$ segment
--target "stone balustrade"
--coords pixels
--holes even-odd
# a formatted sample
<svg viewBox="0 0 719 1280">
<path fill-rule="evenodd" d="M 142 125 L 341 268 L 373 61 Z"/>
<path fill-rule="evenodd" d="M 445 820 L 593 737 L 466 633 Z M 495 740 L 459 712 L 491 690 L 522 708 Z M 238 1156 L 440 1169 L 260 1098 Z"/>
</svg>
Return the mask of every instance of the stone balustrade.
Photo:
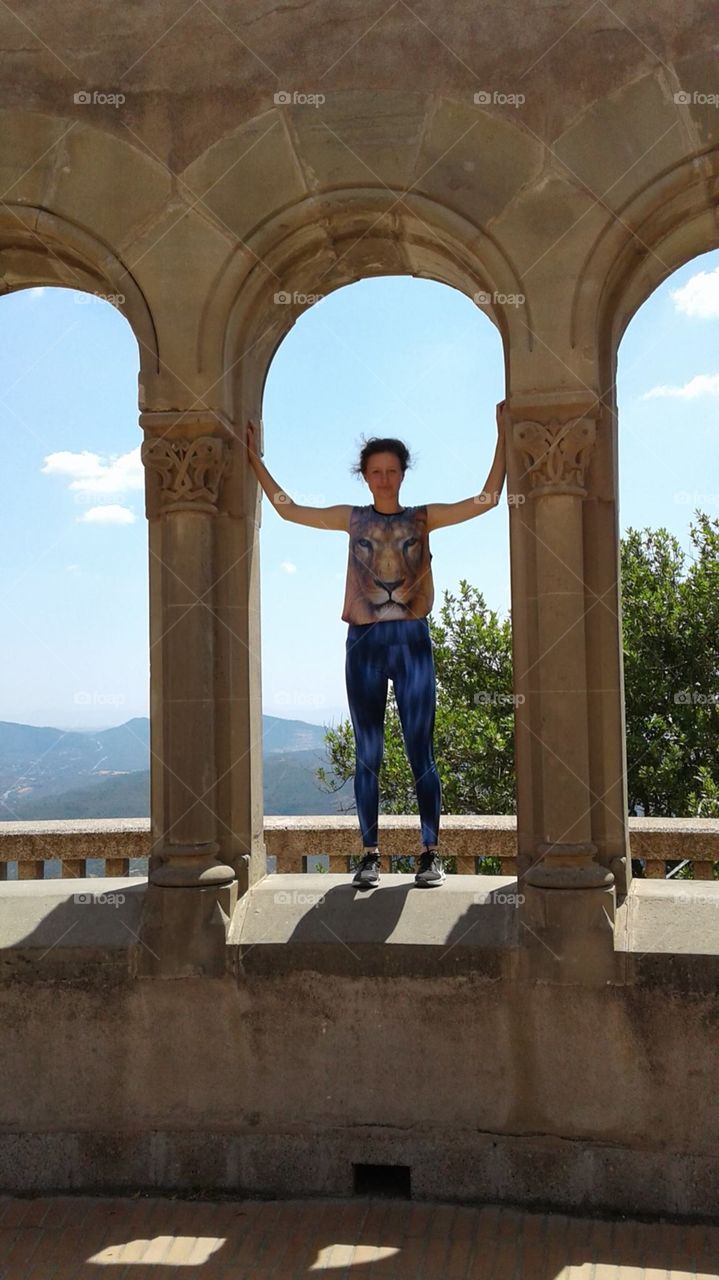
<svg viewBox="0 0 719 1280">
<path fill-rule="evenodd" d="M 17 863 L 18 879 L 48 879 L 48 865 L 60 863 L 62 877 L 85 877 L 90 863 L 99 862 L 97 873 L 109 877 L 144 874 L 151 843 L 150 824 L 148 819 L 85 819 L 0 823 L 0 879 L 7 878 L 8 863 Z M 351 858 L 359 853 L 355 815 L 332 817 L 312 816 L 267 816 L 263 822 L 267 855 L 274 858 L 277 873 L 296 873 L 315 869 L 307 860 L 327 855 L 331 872 L 349 871 Z M 719 863 L 719 818 L 629 818 L 632 858 L 643 860 L 645 877 L 663 879 L 669 863 L 689 859 L 695 880 L 713 880 L 715 863 Z M 498 858 L 501 876 L 516 874 L 516 820 L 514 816 L 447 815 L 442 817 L 441 838 L 443 855 L 456 858 L 457 873 L 468 874 L 483 873 L 483 858 Z M 413 815 L 383 815 L 380 822 L 381 851 L 388 858 L 412 856 L 419 852 L 418 819 Z"/>
</svg>

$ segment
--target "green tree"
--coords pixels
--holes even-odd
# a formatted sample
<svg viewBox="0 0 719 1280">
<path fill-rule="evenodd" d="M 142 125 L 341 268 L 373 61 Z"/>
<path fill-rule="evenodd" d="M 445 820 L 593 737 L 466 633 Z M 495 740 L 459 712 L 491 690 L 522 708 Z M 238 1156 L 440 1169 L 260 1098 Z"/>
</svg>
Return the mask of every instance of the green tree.
<svg viewBox="0 0 719 1280">
<path fill-rule="evenodd" d="M 717 789 L 719 782 L 719 522 L 698 511 L 690 529 L 692 552 L 687 559 L 676 538 L 665 529 L 628 530 L 621 547 L 623 649 L 629 810 L 630 814 L 640 809 L 648 816 L 713 816 L 719 812 Z"/>
</svg>

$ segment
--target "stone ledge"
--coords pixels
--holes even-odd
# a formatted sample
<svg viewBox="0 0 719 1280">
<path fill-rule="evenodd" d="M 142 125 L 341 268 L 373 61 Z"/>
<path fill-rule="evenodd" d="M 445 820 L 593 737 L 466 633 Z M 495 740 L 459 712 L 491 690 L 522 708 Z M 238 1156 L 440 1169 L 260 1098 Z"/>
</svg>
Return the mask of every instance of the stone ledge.
<svg viewBox="0 0 719 1280">
<path fill-rule="evenodd" d="M 440 888 L 420 889 L 410 875 L 382 874 L 380 885 L 374 890 L 357 890 L 347 875 L 309 874 L 266 876 L 239 903 L 228 934 L 228 946 L 234 950 L 233 967 L 237 973 L 275 973 L 306 967 L 336 974 L 412 975 L 481 971 L 495 978 L 513 967 L 513 956 L 518 944 L 517 886 L 515 877 L 450 875 Z"/>
<path fill-rule="evenodd" d="M 615 950 L 637 954 L 661 954 L 719 956 L 719 881 L 635 880 L 626 898 L 617 910 L 617 927 L 615 931 Z"/>
<path fill-rule="evenodd" d="M 0 886 L 0 973 L 6 978 L 21 976 L 28 980 L 41 981 L 61 973 L 65 978 L 73 972 L 88 978 L 101 966 L 104 975 L 108 961 L 120 972 L 128 973 L 129 953 L 137 945 L 147 881 L 138 877 L 104 877 L 31 881 L 2 882 Z"/>
<path fill-rule="evenodd" d="M 276 975 L 309 969 L 348 976 L 436 976 L 470 973 L 491 978 L 538 979 L 522 953 L 522 911 L 514 904 L 520 890 L 515 877 L 449 876 L 439 889 L 419 889 L 409 875 L 383 874 L 378 889 L 359 892 L 346 875 L 300 874 L 265 877 L 238 902 L 227 930 L 226 966 L 235 976 Z M 0 883 L 0 972 L 7 978 L 20 974 L 40 982 L 57 974 L 91 976 L 100 961 L 129 975 L 138 973 L 131 954 L 139 945 L 148 881 L 138 876 L 6 882 Z M 673 989 L 705 992 L 719 983 L 719 886 L 707 882 L 635 881 L 627 899 L 618 907 L 614 941 L 614 964 L 609 981 L 630 985 L 664 985 Z M 78 896 L 94 898 L 93 902 L 77 901 Z"/>
</svg>

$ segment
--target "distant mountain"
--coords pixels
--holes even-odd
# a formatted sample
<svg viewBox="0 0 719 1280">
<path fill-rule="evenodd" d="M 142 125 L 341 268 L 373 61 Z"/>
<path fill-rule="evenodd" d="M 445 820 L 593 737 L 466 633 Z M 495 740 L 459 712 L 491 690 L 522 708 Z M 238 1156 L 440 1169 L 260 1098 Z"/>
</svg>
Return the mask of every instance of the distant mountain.
<svg viewBox="0 0 719 1280">
<path fill-rule="evenodd" d="M 346 783 L 338 793 L 328 793 L 320 789 L 314 777 L 314 770 L 321 765 L 329 771 L 329 762 L 325 748 L 321 750 L 291 751 L 264 756 L 264 814 L 269 815 L 332 815 L 345 811 L 354 801 L 352 783 Z"/>
<path fill-rule="evenodd" d="M 36 800 L 98 783 L 110 777 L 147 769 L 149 753 L 149 720 L 145 717 L 132 719 L 121 726 L 99 731 L 66 731 L 49 727 L 38 727 L 0 721 L 0 817 L 8 819 L 13 817 L 18 804 L 31 798 Z"/>
<path fill-rule="evenodd" d="M 29 796 L 19 799 L 13 806 L 12 816 L 5 811 L 0 816 L 6 820 L 11 816 L 17 821 L 87 818 L 148 818 L 150 811 L 150 777 L 148 769 L 103 779 L 83 788 L 75 788 L 56 794 L 40 797 Z"/>
<path fill-rule="evenodd" d="M 73 733 L 0 721 L 0 820 L 17 820 L 108 817 L 149 817 L 149 719 L 139 717 L 113 729 Z M 300 721 L 263 716 L 264 775 L 264 810 L 266 814 L 331 815 L 347 809 L 353 799 L 351 784 L 345 784 L 338 796 L 319 790 L 312 773 L 322 762 L 327 766 L 323 727 Z"/>
<path fill-rule="evenodd" d="M 99 731 L 72 731 L 0 721 L 0 777 L 12 769 L 31 770 L 40 775 L 47 771 L 56 772 L 61 766 L 96 769 L 103 758 L 112 758 L 114 768 L 137 768 L 146 763 L 149 746 L 149 720 L 145 717 L 132 719 L 121 726 Z"/>
<path fill-rule="evenodd" d="M 318 749 L 324 754 L 324 741 L 325 731 L 324 727 L 299 720 L 290 720 L 263 714 L 263 750 L 265 755 L 274 752 L 294 752 Z"/>
</svg>

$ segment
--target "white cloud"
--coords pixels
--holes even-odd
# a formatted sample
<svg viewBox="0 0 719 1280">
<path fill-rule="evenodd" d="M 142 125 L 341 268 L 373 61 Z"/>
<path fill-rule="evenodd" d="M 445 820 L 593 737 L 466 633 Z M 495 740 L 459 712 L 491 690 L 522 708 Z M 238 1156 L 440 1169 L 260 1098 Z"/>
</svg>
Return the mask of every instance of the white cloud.
<svg viewBox="0 0 719 1280">
<path fill-rule="evenodd" d="M 280 569 L 285 573 L 289 574 L 293 574 L 297 572 L 297 567 L 294 563 L 287 561 L 283 561 L 280 565 Z"/>
<path fill-rule="evenodd" d="M 105 504 L 89 508 L 84 514 L 76 518 L 78 522 L 106 524 L 127 524 L 134 523 L 136 518 L 134 514 L 129 508 L 114 504 Z"/>
<path fill-rule="evenodd" d="M 88 451 L 77 453 L 61 451 L 46 456 L 42 470 L 43 474 L 58 474 L 87 477 L 97 476 L 103 473 L 99 455 Z"/>
<path fill-rule="evenodd" d="M 44 287 L 32 287 L 29 291 L 31 297 L 41 297 L 44 295 L 45 289 Z"/>
<path fill-rule="evenodd" d="M 678 312 L 689 316 L 708 319 L 719 317 L 719 267 L 710 272 L 699 272 L 691 277 L 686 284 L 677 289 L 670 291 L 670 295 Z"/>
<path fill-rule="evenodd" d="M 682 386 L 659 385 L 644 393 L 642 399 L 662 397 L 669 397 L 689 399 L 693 399 L 706 395 L 719 395 L 719 374 L 707 375 L 696 375 L 696 376 Z"/>
<path fill-rule="evenodd" d="M 139 444 L 135 449 L 121 455 L 111 455 L 105 458 L 96 453 L 85 450 L 80 452 L 60 451 L 45 456 L 42 474 L 71 477 L 69 487 L 72 491 L 97 494 L 110 493 L 121 493 L 143 489 L 145 484 Z"/>
</svg>

